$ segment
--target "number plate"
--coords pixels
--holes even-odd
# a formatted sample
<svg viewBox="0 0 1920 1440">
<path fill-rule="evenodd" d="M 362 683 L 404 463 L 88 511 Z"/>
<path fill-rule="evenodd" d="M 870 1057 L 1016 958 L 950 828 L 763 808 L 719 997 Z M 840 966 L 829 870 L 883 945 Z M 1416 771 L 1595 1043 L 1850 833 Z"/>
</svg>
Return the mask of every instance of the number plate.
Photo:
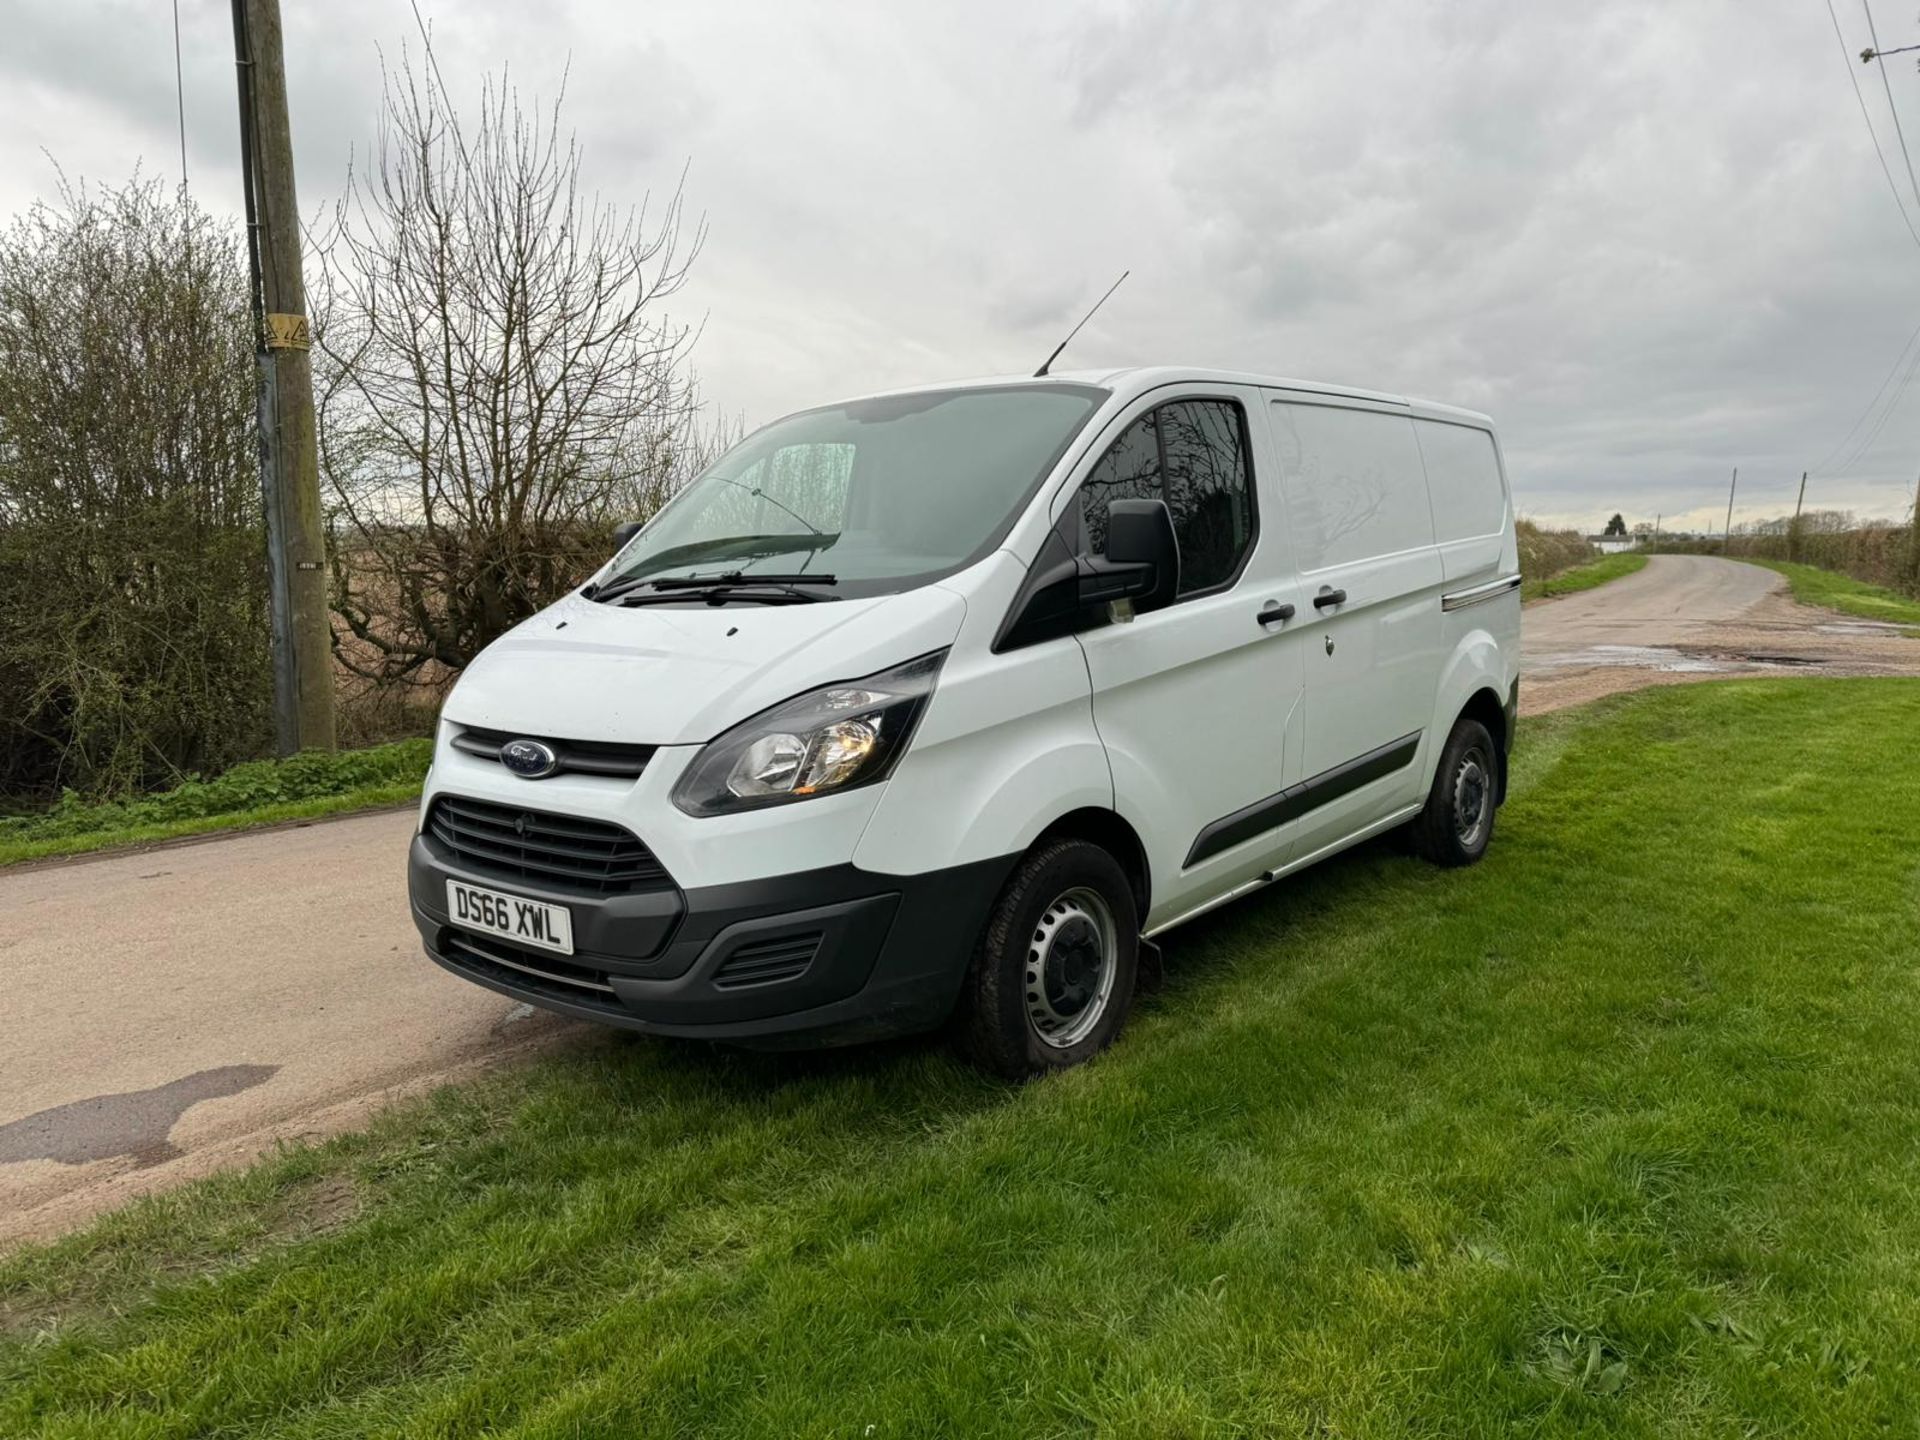
<svg viewBox="0 0 1920 1440">
<path fill-rule="evenodd" d="M 518 897 L 452 880 L 447 881 L 448 913 L 456 925 L 570 956 L 574 952 L 569 911 L 563 907 Z"/>
</svg>

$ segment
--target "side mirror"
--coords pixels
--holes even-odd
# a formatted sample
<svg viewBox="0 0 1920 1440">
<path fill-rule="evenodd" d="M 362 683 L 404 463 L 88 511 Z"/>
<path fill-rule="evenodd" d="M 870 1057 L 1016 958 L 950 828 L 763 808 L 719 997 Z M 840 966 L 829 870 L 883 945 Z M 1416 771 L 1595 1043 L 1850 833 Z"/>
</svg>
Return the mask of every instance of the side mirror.
<svg viewBox="0 0 1920 1440">
<path fill-rule="evenodd" d="M 1177 595 L 1179 580 L 1178 546 L 1169 509 L 1161 500 L 1114 501 L 1108 512 L 1107 554 L 1103 557 L 1076 556 L 1072 543 L 1077 531 L 1064 523 L 1051 531 L 992 644 L 994 654 L 1070 634 L 1104 622 L 1112 601 L 1131 600 L 1136 614 L 1169 605 Z"/>
<path fill-rule="evenodd" d="M 1179 582 L 1178 544 L 1169 507 L 1162 500 L 1136 499 L 1114 501 L 1108 508 L 1106 555 L 1085 561 L 1078 585 L 1081 603 L 1091 605 L 1123 599 L 1132 601 L 1136 613 L 1144 613 L 1171 604 L 1177 595 Z"/>
<path fill-rule="evenodd" d="M 644 527 L 644 521 L 629 521 L 616 526 L 612 532 L 615 552 L 621 549 Z"/>
</svg>

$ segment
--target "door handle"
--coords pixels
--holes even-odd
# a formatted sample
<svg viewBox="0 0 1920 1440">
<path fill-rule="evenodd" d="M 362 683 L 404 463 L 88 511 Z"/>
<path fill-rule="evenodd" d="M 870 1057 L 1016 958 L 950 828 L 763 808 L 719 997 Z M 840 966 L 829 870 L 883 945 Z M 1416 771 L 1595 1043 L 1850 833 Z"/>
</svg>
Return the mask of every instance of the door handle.
<svg viewBox="0 0 1920 1440">
<path fill-rule="evenodd" d="M 1316 609 L 1324 609 L 1346 603 L 1348 593 L 1343 589 L 1324 589 L 1314 597 L 1313 603 Z"/>
<path fill-rule="evenodd" d="M 1290 603 L 1280 603 L 1270 602 L 1258 612 L 1257 619 L 1259 626 L 1263 629 L 1273 624 L 1291 619 L 1295 613 L 1295 607 Z"/>
</svg>

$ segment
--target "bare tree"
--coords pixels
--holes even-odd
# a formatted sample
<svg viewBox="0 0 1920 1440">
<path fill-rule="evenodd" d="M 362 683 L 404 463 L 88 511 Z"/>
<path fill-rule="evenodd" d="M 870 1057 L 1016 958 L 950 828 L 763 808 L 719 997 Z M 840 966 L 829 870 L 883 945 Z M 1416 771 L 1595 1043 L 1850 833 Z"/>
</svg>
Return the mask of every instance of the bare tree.
<svg viewBox="0 0 1920 1440">
<path fill-rule="evenodd" d="M 608 523 L 656 508 L 678 481 L 701 438 L 689 355 L 693 332 L 661 315 L 661 303 L 681 286 L 705 233 L 702 226 L 683 244 L 683 192 L 677 187 L 654 225 L 640 209 L 610 207 L 581 191 L 579 147 L 560 127 L 560 103 L 530 117 L 503 76 L 483 87 L 477 126 L 464 130 L 443 89 L 404 65 L 390 76 L 373 168 L 353 174 L 317 256 L 321 465 L 335 502 L 335 648 L 348 668 L 379 682 L 429 678 L 437 667 L 460 668 L 488 641 L 559 595 L 604 554 Z"/>
<path fill-rule="evenodd" d="M 123 187 L 89 190 L 62 182 L 58 205 L 36 205 L 0 234 L 0 791 L 45 795 L 66 786 L 93 794 L 127 792 L 258 756 L 270 740 L 265 555 L 254 431 L 252 328 L 239 235 L 158 182 L 137 177 Z"/>
</svg>

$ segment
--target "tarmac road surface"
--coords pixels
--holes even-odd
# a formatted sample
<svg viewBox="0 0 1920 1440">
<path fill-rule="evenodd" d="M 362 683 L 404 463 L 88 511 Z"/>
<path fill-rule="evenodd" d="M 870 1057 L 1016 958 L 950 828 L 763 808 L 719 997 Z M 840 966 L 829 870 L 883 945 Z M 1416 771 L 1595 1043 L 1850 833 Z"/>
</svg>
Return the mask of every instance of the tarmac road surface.
<svg viewBox="0 0 1920 1440">
<path fill-rule="evenodd" d="M 408 809 L 0 874 L 0 970 L 8 982 L 0 1019 L 0 1240 L 55 1234 L 104 1208 L 258 1154 L 280 1139 L 317 1137 L 354 1126 L 388 1099 L 591 1030 L 456 979 L 426 960 L 408 914 L 404 858 L 415 820 Z"/>
<path fill-rule="evenodd" d="M 404 855 L 415 821 L 410 809 L 0 873 L 0 971 L 7 983 L 0 1015 L 0 1241 L 52 1235 L 130 1197 L 252 1158 L 281 1138 L 314 1138 L 355 1126 L 383 1102 L 549 1046 L 584 1043 L 604 1033 L 515 1003 L 449 976 L 424 958 L 406 908 Z M 1592 591 L 1529 607 L 1524 622 L 1522 708 L 1542 711 L 1634 686 L 1735 674 L 1920 674 L 1920 640 L 1794 605 L 1772 572 L 1715 558 L 1654 557 L 1643 572 Z"/>
</svg>

